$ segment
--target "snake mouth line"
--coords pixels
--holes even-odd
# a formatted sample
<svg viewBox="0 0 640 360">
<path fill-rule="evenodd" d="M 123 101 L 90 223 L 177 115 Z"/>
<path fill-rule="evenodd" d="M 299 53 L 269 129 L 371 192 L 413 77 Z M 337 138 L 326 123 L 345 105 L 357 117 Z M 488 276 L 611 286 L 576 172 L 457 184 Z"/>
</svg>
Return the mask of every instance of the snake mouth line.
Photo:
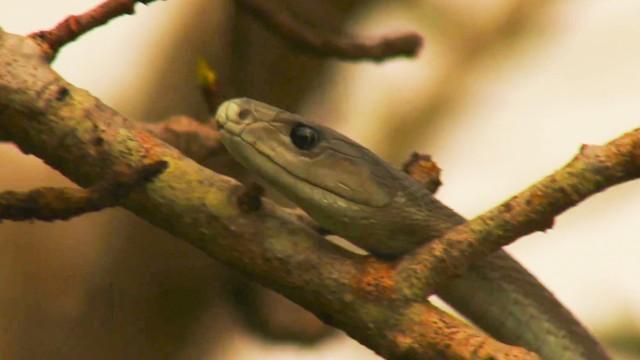
<svg viewBox="0 0 640 360">
<path fill-rule="evenodd" d="M 298 181 L 310 186 L 314 187 L 327 192 L 337 197 L 346 202 L 356 205 L 371 208 L 380 208 L 384 206 L 373 206 L 348 199 L 341 195 L 331 190 L 307 180 L 294 173 L 286 167 L 281 164 L 246 140 L 242 137 L 242 133 L 246 127 L 242 128 L 239 134 L 225 129 L 224 125 L 219 123 L 220 127 L 219 130 L 223 135 L 234 138 L 250 148 L 252 152 L 260 156 L 264 159 L 275 165 L 289 175 Z"/>
</svg>

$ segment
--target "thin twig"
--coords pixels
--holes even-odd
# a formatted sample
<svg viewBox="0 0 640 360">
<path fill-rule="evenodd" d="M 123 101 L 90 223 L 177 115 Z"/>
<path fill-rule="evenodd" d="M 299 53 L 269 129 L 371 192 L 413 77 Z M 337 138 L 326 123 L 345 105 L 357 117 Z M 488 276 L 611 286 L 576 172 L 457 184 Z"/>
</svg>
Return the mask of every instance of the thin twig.
<svg viewBox="0 0 640 360">
<path fill-rule="evenodd" d="M 87 189 L 57 187 L 44 187 L 25 192 L 10 191 L 0 192 L 0 221 L 4 219 L 21 221 L 26 220 L 42 220 L 47 221 L 64 220 L 90 212 L 94 212 L 110 207 L 116 206 L 121 199 L 127 195 L 134 189 L 146 183 L 164 171 L 168 165 L 165 161 L 158 161 L 140 168 L 123 172 L 118 172 L 111 177 Z"/>
<path fill-rule="evenodd" d="M 416 56 L 422 44 L 422 37 L 416 33 L 393 34 L 374 41 L 367 41 L 335 37 L 322 34 L 317 32 L 300 22 L 270 1 L 262 0 L 235 0 L 237 4 L 257 19 L 273 32 L 301 50 L 316 55 L 326 57 L 333 57 L 344 60 L 367 60 L 380 61 L 399 56 Z"/>
<path fill-rule="evenodd" d="M 73 41 L 83 34 L 94 28 L 102 25 L 106 23 L 110 20 L 121 15 L 134 13 L 134 6 L 136 2 L 147 4 L 156 0 L 107 0 L 83 14 L 69 16 L 59 23 L 52 29 L 35 32 L 28 36 L 37 41 L 43 48 L 46 57 L 52 62 L 60 48 L 68 43 Z"/>
</svg>

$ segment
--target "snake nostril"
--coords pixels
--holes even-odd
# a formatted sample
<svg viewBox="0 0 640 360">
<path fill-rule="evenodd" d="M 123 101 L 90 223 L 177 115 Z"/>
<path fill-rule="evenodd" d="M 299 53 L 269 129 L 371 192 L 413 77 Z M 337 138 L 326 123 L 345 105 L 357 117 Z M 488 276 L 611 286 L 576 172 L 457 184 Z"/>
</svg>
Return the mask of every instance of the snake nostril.
<svg viewBox="0 0 640 360">
<path fill-rule="evenodd" d="M 237 115 L 240 120 L 246 120 L 249 116 L 251 112 L 249 109 L 243 109 L 239 111 Z"/>
</svg>

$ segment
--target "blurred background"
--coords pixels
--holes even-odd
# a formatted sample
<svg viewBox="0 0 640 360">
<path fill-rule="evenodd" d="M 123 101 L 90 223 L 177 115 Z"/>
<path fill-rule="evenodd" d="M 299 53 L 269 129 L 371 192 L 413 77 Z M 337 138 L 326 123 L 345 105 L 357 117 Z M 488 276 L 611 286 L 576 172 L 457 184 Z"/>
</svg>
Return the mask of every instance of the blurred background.
<svg viewBox="0 0 640 360">
<path fill-rule="evenodd" d="M 438 198 L 466 216 L 477 215 L 566 163 L 583 143 L 602 143 L 638 126 L 640 117 L 640 2 L 633 0 L 604 1 L 430 0 L 375 1 L 371 0 L 291 0 L 273 1 L 297 18 L 328 33 L 375 37 L 399 30 L 416 30 L 424 35 L 425 46 L 417 59 L 392 59 L 383 63 L 343 62 L 306 56 L 264 30 L 254 19 L 237 10 L 229 0 L 196 0 L 188 1 L 157 1 L 147 6 L 137 5 L 135 15 L 120 17 L 65 46 L 52 66 L 71 82 L 86 89 L 126 116 L 141 121 L 159 121 L 180 113 L 205 121 L 209 115 L 195 78 L 196 57 L 205 57 L 220 75 L 223 97 L 246 96 L 266 101 L 337 128 L 398 166 L 414 151 L 430 153 L 444 170 Z M 376 355 L 275 294 L 251 284 L 193 248 L 118 208 L 54 224 L 4 222 L 0 224 L 0 357 L 4 359 L 337 359 L 377 359 Z M 521 239 L 509 250 L 549 287 L 620 359 L 640 359 L 640 220 L 640 183 L 635 182 L 609 189 L 559 217 L 553 229 Z M 68 15 L 80 13 L 101 2 L 94 0 L 0 0 L 0 28 L 19 35 L 50 28 Z M 38 186 L 71 185 L 63 176 L 7 143 L 0 145 L 0 190 L 25 190 Z M 216 171 L 245 175 L 218 158 L 210 163 Z"/>
</svg>

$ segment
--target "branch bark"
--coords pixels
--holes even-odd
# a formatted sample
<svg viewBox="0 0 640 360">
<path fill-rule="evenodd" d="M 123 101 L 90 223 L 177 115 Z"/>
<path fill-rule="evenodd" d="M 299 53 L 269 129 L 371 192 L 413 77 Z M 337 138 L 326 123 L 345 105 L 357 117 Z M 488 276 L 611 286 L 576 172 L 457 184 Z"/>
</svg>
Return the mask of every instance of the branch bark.
<svg viewBox="0 0 640 360">
<path fill-rule="evenodd" d="M 448 232 L 442 237 L 431 242 L 404 258 L 397 268 L 400 283 L 412 285 L 405 288 L 413 292 L 414 297 L 421 296 L 437 288 L 450 277 L 464 272 L 472 262 L 494 252 L 521 237 L 537 231 L 544 231 L 552 227 L 556 216 L 589 197 L 617 184 L 640 177 L 640 129 L 635 129 L 602 146 L 592 145 L 583 145 L 578 155 L 565 166 L 527 189 L 491 210 Z"/>
<path fill-rule="evenodd" d="M 247 213 L 238 208 L 237 198 L 243 188 L 236 181 L 209 171 L 144 131 L 135 129 L 132 123 L 86 92 L 64 81 L 49 66 L 39 47 L 28 38 L 0 33 L 0 137 L 12 140 L 25 152 L 34 154 L 83 187 L 92 186 L 116 168 L 135 167 L 164 159 L 169 165 L 168 169 L 146 187 L 134 190 L 123 203 L 124 207 L 150 222 L 182 238 L 212 257 L 244 273 L 253 279 L 280 292 L 313 312 L 326 322 L 340 328 L 384 357 L 408 359 L 436 358 L 461 359 L 479 358 L 510 359 L 537 359 L 536 355 L 523 349 L 502 344 L 432 306 L 423 299 L 410 299 L 397 292 L 392 264 L 352 254 L 329 243 L 316 233 L 296 220 L 291 214 L 265 199 L 259 211 Z"/>
<path fill-rule="evenodd" d="M 138 2 L 146 4 L 156 0 L 107 0 L 97 6 L 82 14 L 69 16 L 59 23 L 52 29 L 40 31 L 28 35 L 35 40 L 42 48 L 49 61 L 52 61 L 61 47 L 73 41 L 83 34 L 93 29 L 106 23 L 112 19 L 121 15 L 128 14 L 133 14 L 135 4 Z"/>
<path fill-rule="evenodd" d="M 102 181 L 87 189 L 43 187 L 26 192 L 6 191 L 0 193 L 0 223 L 3 219 L 16 220 L 32 220 L 36 219 L 45 221 L 66 220 L 72 217 L 114 206 L 132 190 L 151 180 L 166 169 L 166 162 L 160 161 L 144 166 L 139 169 L 130 169 L 118 172 L 113 176 Z"/>
</svg>

